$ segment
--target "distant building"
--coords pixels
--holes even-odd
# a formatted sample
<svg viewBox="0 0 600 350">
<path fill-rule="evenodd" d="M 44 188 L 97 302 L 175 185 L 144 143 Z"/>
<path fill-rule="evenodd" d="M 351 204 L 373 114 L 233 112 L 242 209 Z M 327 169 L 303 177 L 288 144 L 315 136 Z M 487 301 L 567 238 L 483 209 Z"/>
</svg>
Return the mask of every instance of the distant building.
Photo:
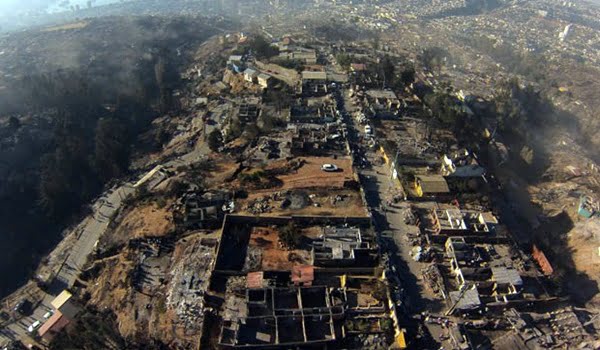
<svg viewBox="0 0 600 350">
<path fill-rule="evenodd" d="M 291 51 L 280 52 L 279 57 L 292 60 L 297 60 L 305 62 L 307 64 L 315 64 L 317 61 L 317 55 L 315 50 L 299 48 Z"/>
<path fill-rule="evenodd" d="M 247 68 L 244 72 L 244 80 L 251 83 L 255 83 L 258 75 L 258 73 L 256 70 L 249 68 Z"/>
<path fill-rule="evenodd" d="M 228 60 L 227 63 L 230 64 L 236 62 L 241 62 L 243 58 L 243 56 L 241 55 L 231 55 Z"/>
<path fill-rule="evenodd" d="M 262 73 L 257 76 L 259 86 L 260 86 L 265 89 L 269 87 L 271 83 L 272 79 L 270 75 Z"/>
<path fill-rule="evenodd" d="M 302 74 L 302 80 L 305 81 L 326 81 L 327 79 L 327 73 L 323 71 L 303 71 Z"/>
<path fill-rule="evenodd" d="M 399 110 L 401 106 L 401 102 L 393 91 L 387 90 L 368 90 L 366 93 L 366 97 L 367 101 L 374 113 L 378 113 L 382 111 L 390 111 L 395 112 Z"/>
<path fill-rule="evenodd" d="M 74 300 L 72 295 L 68 290 L 63 290 L 55 299 L 51 301 L 51 305 L 55 310 L 53 315 L 42 325 L 38 331 L 38 334 L 44 341 L 49 342 L 62 330 L 70 324 L 75 318 L 81 309 Z"/>
<path fill-rule="evenodd" d="M 572 28 L 573 24 L 568 24 L 560 34 L 559 32 L 559 38 L 561 42 L 563 42 L 567 40 Z"/>
<path fill-rule="evenodd" d="M 354 72 L 361 72 L 366 70 L 367 69 L 366 64 L 362 63 L 352 63 L 350 66 L 351 71 Z"/>
<path fill-rule="evenodd" d="M 360 228 L 340 228 L 328 227 L 323 229 L 323 235 L 313 241 L 312 257 L 315 264 L 323 266 L 328 265 L 337 266 L 352 265 L 359 261 L 366 261 L 372 251 L 371 245 L 367 242 L 363 241 Z"/>
</svg>

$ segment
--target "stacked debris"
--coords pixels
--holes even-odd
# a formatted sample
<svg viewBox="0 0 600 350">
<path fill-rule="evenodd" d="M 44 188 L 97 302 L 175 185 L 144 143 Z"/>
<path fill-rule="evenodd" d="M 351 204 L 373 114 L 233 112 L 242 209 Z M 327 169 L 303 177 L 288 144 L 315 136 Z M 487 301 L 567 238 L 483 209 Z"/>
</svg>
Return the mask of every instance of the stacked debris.
<svg viewBox="0 0 600 350">
<path fill-rule="evenodd" d="M 171 280 L 170 289 L 167 294 L 167 305 L 176 312 L 175 324 L 183 329 L 186 334 L 199 334 L 202 329 L 205 311 L 205 301 L 204 297 L 210 283 L 211 267 L 215 257 L 214 245 L 217 243 L 208 240 L 200 240 L 185 248 L 180 261 L 171 269 Z"/>
<path fill-rule="evenodd" d="M 446 294 L 444 285 L 444 281 L 441 273 L 439 269 L 436 264 L 432 264 L 427 267 L 422 269 L 422 277 L 425 282 L 427 287 L 435 294 L 445 299 L 446 298 Z"/>
<path fill-rule="evenodd" d="M 589 218 L 600 213 L 600 202 L 599 202 L 588 196 L 582 196 L 580 200 L 578 211 L 579 215 L 585 218 Z"/>
<path fill-rule="evenodd" d="M 250 213 L 255 215 L 265 213 L 270 213 L 273 209 L 273 208 L 270 203 L 270 199 L 269 196 L 264 196 L 266 197 L 261 197 L 249 202 L 247 206 L 243 209 L 246 211 Z"/>
<path fill-rule="evenodd" d="M 594 344 L 594 338 L 589 334 L 580 321 L 577 315 L 572 307 L 569 307 L 542 314 L 534 313 L 520 313 L 514 309 L 507 310 L 504 315 L 514 330 L 506 340 L 509 344 L 522 344 L 524 348 L 531 349 L 544 348 L 563 349 L 568 348 L 589 349 L 597 348 Z M 505 345 L 503 340 L 500 344 L 501 346 Z"/>
</svg>

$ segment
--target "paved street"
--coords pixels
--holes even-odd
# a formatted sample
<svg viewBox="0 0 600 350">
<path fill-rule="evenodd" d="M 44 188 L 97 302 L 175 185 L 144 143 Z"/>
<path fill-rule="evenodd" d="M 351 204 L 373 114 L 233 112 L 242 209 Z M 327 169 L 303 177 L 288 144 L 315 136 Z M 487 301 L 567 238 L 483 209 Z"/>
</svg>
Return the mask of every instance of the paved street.
<svg viewBox="0 0 600 350">
<path fill-rule="evenodd" d="M 73 247 L 69 256 L 57 275 L 55 281 L 51 287 L 50 293 L 56 295 L 66 288 L 72 286 L 89 256 L 93 251 L 96 243 L 106 231 L 112 217 L 121 206 L 123 201 L 126 197 L 134 192 L 133 184 L 127 183 L 107 192 L 104 197 L 100 198 L 94 206 L 94 211 L 92 215 L 86 219 L 87 223 L 83 227 L 79 233 L 78 239 L 76 243 Z"/>
<path fill-rule="evenodd" d="M 383 255 L 387 256 L 392 273 L 389 279 L 392 290 L 393 300 L 406 318 L 399 320 L 403 326 L 414 334 L 419 331 L 414 328 L 416 323 L 410 318 L 423 312 L 434 314 L 442 313 L 445 308 L 444 302 L 436 298 L 425 286 L 421 277 L 421 271 L 427 264 L 414 261 L 411 255 L 412 246 L 409 240 L 409 236 L 417 234 L 419 230 L 417 226 L 407 224 L 405 220 L 410 211 L 410 204 L 406 202 L 401 202 L 392 206 L 387 205 L 395 195 L 400 194 L 400 189 L 392 178 L 389 166 L 382 162 L 382 157 L 378 150 L 369 150 L 367 139 L 363 132 L 363 126 L 358 121 L 358 110 L 353 106 L 349 91 L 345 90 L 342 94 L 344 107 L 340 109 L 346 111 L 349 117 L 346 121 L 349 132 L 348 136 L 355 160 L 366 157 L 368 166 L 359 170 L 360 179 L 379 239 Z M 442 332 L 441 328 L 435 325 L 428 325 L 428 329 L 432 334 L 437 335 Z M 441 344 L 429 344 L 427 340 L 423 340 L 427 346 L 438 346 Z M 434 205 L 434 203 L 420 203 L 420 205 Z"/>
</svg>

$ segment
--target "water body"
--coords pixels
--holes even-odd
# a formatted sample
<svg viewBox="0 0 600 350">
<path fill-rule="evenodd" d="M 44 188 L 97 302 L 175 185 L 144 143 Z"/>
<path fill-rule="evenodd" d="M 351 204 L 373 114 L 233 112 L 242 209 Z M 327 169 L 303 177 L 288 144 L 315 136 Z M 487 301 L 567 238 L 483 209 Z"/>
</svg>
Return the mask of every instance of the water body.
<svg viewBox="0 0 600 350">
<path fill-rule="evenodd" d="M 60 0 L 29 0 L 25 1 L 21 0 L 0 0 L 0 17 L 16 16 L 24 14 L 41 13 L 58 13 L 71 10 L 71 6 L 78 6 L 81 8 L 85 8 L 89 5 L 87 0 L 72 0 L 68 1 Z M 92 0 L 92 6 L 98 6 L 107 5 L 119 2 L 121 0 Z"/>
<path fill-rule="evenodd" d="M 87 0 L 71 0 L 67 7 L 59 5 L 65 1 L 59 1 L 52 4 L 47 8 L 47 13 L 57 13 L 66 11 L 70 11 L 70 6 L 78 6 L 81 8 L 85 8 L 89 5 Z M 108 5 L 120 2 L 119 0 L 95 0 L 91 2 L 93 7 L 98 6 Z"/>
</svg>

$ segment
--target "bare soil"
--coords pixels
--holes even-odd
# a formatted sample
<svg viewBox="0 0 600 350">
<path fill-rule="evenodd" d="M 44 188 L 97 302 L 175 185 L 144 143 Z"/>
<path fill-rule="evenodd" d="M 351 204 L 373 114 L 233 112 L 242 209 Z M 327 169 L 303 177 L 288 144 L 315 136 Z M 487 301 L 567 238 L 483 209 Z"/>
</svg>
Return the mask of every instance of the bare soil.
<svg viewBox="0 0 600 350">
<path fill-rule="evenodd" d="M 338 188 L 343 188 L 346 181 L 352 181 L 354 177 L 351 165 L 351 160 L 347 158 L 340 158 L 336 159 L 329 157 L 303 157 L 306 163 L 294 173 L 278 176 L 279 179 L 283 181 L 282 189 L 314 188 L 325 187 L 329 189 Z M 334 164 L 340 169 L 336 172 L 326 172 L 321 170 L 322 164 Z M 269 168 L 278 166 L 278 162 L 274 162 Z"/>
<path fill-rule="evenodd" d="M 159 237 L 164 236 L 173 231 L 175 227 L 171 210 L 169 210 L 172 200 L 170 199 L 165 201 L 165 205 L 161 207 L 155 202 L 143 204 L 132 208 L 124 215 L 116 228 L 103 237 L 104 244 L 111 245 L 124 243 L 133 238 L 152 237 Z"/>
<path fill-rule="evenodd" d="M 262 270 L 291 270 L 293 266 L 301 264 L 309 264 L 310 254 L 307 250 L 296 249 L 292 250 L 285 250 L 279 240 L 277 230 L 275 229 L 263 227 L 257 227 L 252 230 L 249 246 L 258 247 L 262 249 Z"/>
</svg>

